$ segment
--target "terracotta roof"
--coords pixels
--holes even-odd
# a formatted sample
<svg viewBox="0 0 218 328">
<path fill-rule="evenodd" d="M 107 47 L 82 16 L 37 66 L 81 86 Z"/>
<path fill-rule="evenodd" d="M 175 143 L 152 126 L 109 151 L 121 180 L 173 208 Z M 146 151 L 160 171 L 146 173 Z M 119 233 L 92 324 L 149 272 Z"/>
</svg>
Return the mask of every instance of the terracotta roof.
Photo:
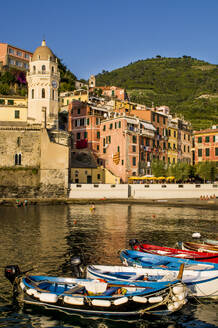
<svg viewBox="0 0 218 328">
<path fill-rule="evenodd" d="M 196 131 L 193 132 L 194 134 L 195 135 L 209 133 L 214 133 L 212 132 L 217 133 L 218 132 L 218 128 L 214 129 L 210 128 L 212 129 L 208 129 Z"/>
</svg>

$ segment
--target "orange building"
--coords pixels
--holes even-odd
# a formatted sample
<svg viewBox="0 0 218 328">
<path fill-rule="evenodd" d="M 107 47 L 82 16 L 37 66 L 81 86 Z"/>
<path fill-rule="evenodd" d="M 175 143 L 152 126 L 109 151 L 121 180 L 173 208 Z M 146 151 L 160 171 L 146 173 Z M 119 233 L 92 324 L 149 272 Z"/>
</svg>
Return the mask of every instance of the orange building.
<svg viewBox="0 0 218 328">
<path fill-rule="evenodd" d="M 125 89 L 114 86 L 96 86 L 98 87 L 88 89 L 91 92 L 95 90 L 93 89 L 101 89 L 102 91 L 102 96 L 105 96 L 111 98 L 115 98 L 120 100 L 124 100 L 127 99 L 127 95 L 125 91 Z"/>
<path fill-rule="evenodd" d="M 69 105 L 68 114 L 68 131 L 72 132 L 73 138 L 73 147 L 78 149 L 87 148 L 95 152 L 99 152 L 100 146 L 100 126 L 101 120 L 104 116 L 106 110 L 102 108 L 91 106 L 86 103 L 78 101 L 74 101 Z"/>
<path fill-rule="evenodd" d="M 196 131 L 194 131 L 194 139 L 195 151 L 194 155 L 195 163 L 197 164 L 198 162 L 205 161 L 213 161 L 218 162 L 218 126 L 214 126 L 213 128 L 204 130 Z"/>
<path fill-rule="evenodd" d="M 6 43 L 0 43 L 0 69 L 10 67 L 16 68 L 20 70 L 28 70 L 29 68 L 29 62 L 31 58 L 33 55 L 33 53 L 13 46 Z"/>
</svg>

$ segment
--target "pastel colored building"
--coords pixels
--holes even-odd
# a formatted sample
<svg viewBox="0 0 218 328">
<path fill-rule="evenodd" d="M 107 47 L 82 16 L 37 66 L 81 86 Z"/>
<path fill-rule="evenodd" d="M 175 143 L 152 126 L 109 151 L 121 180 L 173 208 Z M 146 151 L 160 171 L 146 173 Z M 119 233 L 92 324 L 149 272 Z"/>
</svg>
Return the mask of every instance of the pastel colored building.
<svg viewBox="0 0 218 328">
<path fill-rule="evenodd" d="M 77 100 L 81 102 L 88 102 L 88 91 L 83 89 L 79 89 L 77 90 L 65 92 L 60 93 L 59 99 L 60 107 L 60 111 L 68 111 L 68 107 L 70 103 L 74 100 Z"/>
<path fill-rule="evenodd" d="M 0 121 L 3 122 L 27 122 L 28 109 L 27 104 L 27 98 L 22 97 L 18 96 L 10 96 L 0 95 Z"/>
<path fill-rule="evenodd" d="M 104 114 L 107 113 L 107 110 L 103 108 L 91 106 L 86 103 L 83 103 L 79 101 L 74 101 L 69 105 L 68 120 L 68 131 L 72 133 L 73 139 L 73 147 L 78 149 L 87 148 L 92 150 L 95 152 L 99 152 L 100 148 L 100 127 L 101 119 L 104 118 Z"/>
<path fill-rule="evenodd" d="M 177 163 L 178 159 L 178 124 L 177 120 L 172 118 L 172 116 L 169 116 L 168 119 L 168 164 L 173 164 Z"/>
<path fill-rule="evenodd" d="M 102 96 L 108 97 L 111 98 L 115 98 L 121 100 L 125 100 L 127 97 L 127 93 L 126 95 L 125 89 L 114 86 L 97 86 L 89 89 L 90 92 L 94 91 L 95 87 L 97 89 L 101 89 L 102 91 Z"/>
<path fill-rule="evenodd" d="M 146 139 L 151 140 L 154 136 L 154 132 L 155 128 L 149 123 L 130 116 L 116 115 L 113 117 L 105 120 L 101 122 L 100 131 L 101 138 L 100 147 L 100 157 L 105 168 L 111 171 L 116 176 L 120 177 L 122 182 L 127 183 L 130 176 L 136 176 L 141 173 L 146 174 L 147 162 L 148 158 L 150 162 L 150 155 L 151 149 L 146 144 Z M 140 165 L 143 161 L 144 165 Z"/>
<path fill-rule="evenodd" d="M 192 131 L 190 123 L 183 120 L 177 118 L 178 124 L 178 162 L 185 162 L 191 164 L 192 164 Z"/>
<path fill-rule="evenodd" d="M 195 152 L 194 156 L 196 164 L 203 161 L 211 161 L 218 162 L 218 126 L 213 126 L 213 128 L 198 131 L 194 131 L 194 140 Z"/>
<path fill-rule="evenodd" d="M 33 53 L 29 51 L 16 47 L 6 43 L 0 43 L 0 69 L 4 69 L 5 68 L 10 67 L 25 71 L 29 69 L 29 62 L 33 55 Z"/>
</svg>

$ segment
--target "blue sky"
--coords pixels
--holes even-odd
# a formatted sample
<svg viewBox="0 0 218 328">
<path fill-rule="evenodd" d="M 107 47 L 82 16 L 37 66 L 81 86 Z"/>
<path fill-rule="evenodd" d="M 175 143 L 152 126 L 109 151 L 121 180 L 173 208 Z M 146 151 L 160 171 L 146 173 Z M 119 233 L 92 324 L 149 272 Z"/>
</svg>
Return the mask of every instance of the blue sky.
<svg viewBox="0 0 218 328">
<path fill-rule="evenodd" d="M 41 44 L 41 40 L 45 38 L 48 45 L 58 57 L 62 58 L 65 65 L 79 78 L 87 78 L 92 74 L 96 74 L 104 70 L 112 70 L 126 65 L 137 60 L 149 58 L 159 55 L 167 57 L 179 57 L 185 55 L 204 60 L 214 64 L 218 64 L 218 43 L 217 39 L 218 31 L 218 0 L 61 0 L 20 0 L 2 1 L 0 8 L 1 12 L 0 27 L 1 34 L 0 42 L 5 42 L 32 51 Z"/>
</svg>

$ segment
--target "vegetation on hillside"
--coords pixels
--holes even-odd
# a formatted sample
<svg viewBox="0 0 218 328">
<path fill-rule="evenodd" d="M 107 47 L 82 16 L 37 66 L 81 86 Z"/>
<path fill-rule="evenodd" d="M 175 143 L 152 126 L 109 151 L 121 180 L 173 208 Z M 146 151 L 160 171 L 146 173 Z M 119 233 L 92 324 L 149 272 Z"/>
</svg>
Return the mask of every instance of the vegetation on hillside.
<svg viewBox="0 0 218 328">
<path fill-rule="evenodd" d="M 184 56 L 181 58 L 166 58 L 158 56 L 155 58 L 144 60 L 140 60 L 122 68 L 117 69 L 110 72 L 104 71 L 96 76 L 97 86 L 104 85 L 114 85 L 125 88 L 131 101 L 147 105 L 148 107 L 166 105 L 170 107 L 171 113 L 175 113 L 192 122 L 193 127 L 197 129 L 210 127 L 213 124 L 218 124 L 218 65 L 212 65 L 203 61 L 192 58 L 188 56 Z M 202 95 L 206 95 L 206 97 L 201 98 Z"/>
</svg>

